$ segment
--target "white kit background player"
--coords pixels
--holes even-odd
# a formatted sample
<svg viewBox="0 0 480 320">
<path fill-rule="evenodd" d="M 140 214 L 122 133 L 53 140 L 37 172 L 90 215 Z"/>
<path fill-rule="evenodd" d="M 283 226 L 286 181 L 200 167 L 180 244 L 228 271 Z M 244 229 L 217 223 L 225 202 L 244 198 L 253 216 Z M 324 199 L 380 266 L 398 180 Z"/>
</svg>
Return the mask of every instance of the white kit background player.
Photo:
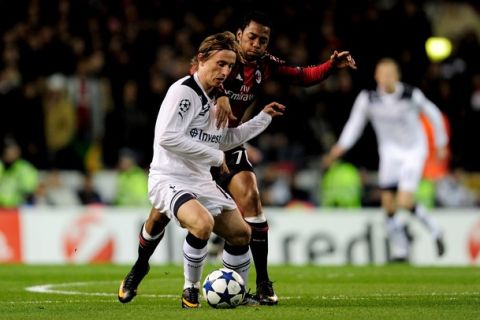
<svg viewBox="0 0 480 320">
<path fill-rule="evenodd" d="M 249 243 L 251 234 L 250 228 L 244 220 L 231 197 L 216 184 L 210 173 L 210 166 L 220 167 L 224 170 L 228 170 L 225 163 L 224 151 L 242 144 L 262 132 L 269 124 L 273 116 L 281 115 L 285 107 L 276 103 L 269 104 L 253 119 L 236 128 L 217 129 L 215 114 L 215 104 L 212 96 L 214 89 L 221 85 L 230 72 L 240 54 L 240 50 L 233 34 L 229 32 L 223 32 L 206 38 L 201 44 L 194 62 L 197 72 L 181 79 L 171 85 L 160 108 L 155 129 L 154 153 L 150 168 L 148 185 L 150 201 L 153 207 L 149 217 L 143 227 L 140 235 L 139 258 L 120 286 L 118 297 L 122 304 L 131 301 L 136 294 L 138 285 L 149 270 L 148 259 L 165 232 L 162 227 L 172 219 L 188 231 L 183 247 L 185 280 L 182 301 L 182 308 L 199 308 L 199 290 L 203 267 L 207 257 L 207 241 L 213 231 L 226 240 L 223 258 L 225 267 L 235 270 L 245 279 L 250 265 Z M 154 225 L 159 221 L 164 221 L 159 227 L 147 229 L 146 224 Z"/>
<path fill-rule="evenodd" d="M 398 65 L 393 59 L 385 58 L 378 62 L 375 70 L 376 90 L 362 90 L 357 97 L 348 120 L 337 143 L 323 160 L 323 166 L 328 166 L 353 146 L 361 135 L 368 120 L 371 122 L 377 138 L 379 157 L 379 185 L 382 191 L 381 196 L 382 209 L 387 213 L 386 228 L 390 243 L 392 261 L 407 261 L 409 252 L 409 245 L 404 226 L 395 215 L 397 209 L 407 210 L 417 217 L 427 227 L 435 241 L 438 256 L 442 256 L 445 250 L 442 231 L 432 217 L 426 214 L 425 209 L 414 201 L 415 192 L 420 181 L 428 150 L 426 137 L 419 117 L 419 113 L 424 113 L 432 123 L 435 134 L 435 142 L 438 158 L 444 158 L 447 154 L 447 148 L 448 138 L 443 125 L 440 111 L 419 89 L 400 82 L 400 73 Z"/>
</svg>

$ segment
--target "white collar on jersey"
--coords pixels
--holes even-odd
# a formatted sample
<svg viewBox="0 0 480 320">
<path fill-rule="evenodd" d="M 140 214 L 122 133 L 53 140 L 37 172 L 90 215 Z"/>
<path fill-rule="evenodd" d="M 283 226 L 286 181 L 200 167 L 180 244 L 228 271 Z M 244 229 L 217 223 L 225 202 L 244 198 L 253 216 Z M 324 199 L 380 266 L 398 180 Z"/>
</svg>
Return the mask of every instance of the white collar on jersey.
<svg viewBox="0 0 480 320">
<path fill-rule="evenodd" d="M 203 93 L 207 98 L 209 103 L 213 106 L 213 102 L 212 100 L 206 92 L 201 83 L 199 79 L 198 74 L 196 71 L 193 76 L 194 79 L 198 85 L 201 89 Z"/>
</svg>

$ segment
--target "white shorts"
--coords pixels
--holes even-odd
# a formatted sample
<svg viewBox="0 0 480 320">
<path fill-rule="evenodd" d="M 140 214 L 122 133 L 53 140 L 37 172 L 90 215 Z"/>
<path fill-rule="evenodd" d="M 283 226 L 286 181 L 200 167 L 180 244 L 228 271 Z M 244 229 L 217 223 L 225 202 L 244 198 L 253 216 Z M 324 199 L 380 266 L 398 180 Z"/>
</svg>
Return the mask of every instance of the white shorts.
<svg viewBox="0 0 480 320">
<path fill-rule="evenodd" d="M 396 187 L 398 190 L 410 192 L 414 193 L 417 189 L 420 179 L 421 179 L 425 163 L 425 156 L 423 152 L 409 152 L 400 154 L 401 153 L 394 154 L 392 153 L 380 156 L 379 171 L 379 184 L 380 188 L 389 188 Z"/>
<path fill-rule="evenodd" d="M 213 216 L 217 216 L 223 211 L 237 208 L 236 204 L 228 194 L 212 180 L 199 183 L 188 183 L 163 176 L 157 176 L 149 175 L 148 188 L 149 199 L 153 207 L 166 214 L 171 219 L 177 220 L 176 215 L 179 207 L 188 200 L 195 199 L 199 201 Z"/>
</svg>

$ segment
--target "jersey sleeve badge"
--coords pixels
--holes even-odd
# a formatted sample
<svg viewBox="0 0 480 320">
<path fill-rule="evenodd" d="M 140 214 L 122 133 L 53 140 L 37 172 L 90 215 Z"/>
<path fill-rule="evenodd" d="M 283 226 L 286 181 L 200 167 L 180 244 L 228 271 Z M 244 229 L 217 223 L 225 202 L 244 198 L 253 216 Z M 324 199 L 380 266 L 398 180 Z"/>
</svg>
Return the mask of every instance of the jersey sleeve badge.
<svg viewBox="0 0 480 320">
<path fill-rule="evenodd" d="M 178 113 L 183 120 L 183 114 L 185 114 L 189 109 L 191 105 L 191 104 L 190 100 L 186 99 L 182 99 L 179 103 L 179 111 Z"/>
</svg>

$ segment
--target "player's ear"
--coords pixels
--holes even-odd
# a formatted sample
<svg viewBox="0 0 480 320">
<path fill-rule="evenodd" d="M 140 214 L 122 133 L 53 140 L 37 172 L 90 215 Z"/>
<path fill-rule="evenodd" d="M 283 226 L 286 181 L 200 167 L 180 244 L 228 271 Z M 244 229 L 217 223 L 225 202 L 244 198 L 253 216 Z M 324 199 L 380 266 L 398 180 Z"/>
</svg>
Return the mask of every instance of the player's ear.
<svg viewBox="0 0 480 320">
<path fill-rule="evenodd" d="M 206 59 L 205 58 L 205 54 L 199 53 L 197 56 L 198 65 L 197 70 L 198 72 L 198 67 L 203 66 L 203 63 L 204 65 Z"/>
<path fill-rule="evenodd" d="M 240 41 L 242 34 L 243 33 L 241 29 L 238 29 L 236 35 L 236 40 L 239 41 Z"/>
</svg>

